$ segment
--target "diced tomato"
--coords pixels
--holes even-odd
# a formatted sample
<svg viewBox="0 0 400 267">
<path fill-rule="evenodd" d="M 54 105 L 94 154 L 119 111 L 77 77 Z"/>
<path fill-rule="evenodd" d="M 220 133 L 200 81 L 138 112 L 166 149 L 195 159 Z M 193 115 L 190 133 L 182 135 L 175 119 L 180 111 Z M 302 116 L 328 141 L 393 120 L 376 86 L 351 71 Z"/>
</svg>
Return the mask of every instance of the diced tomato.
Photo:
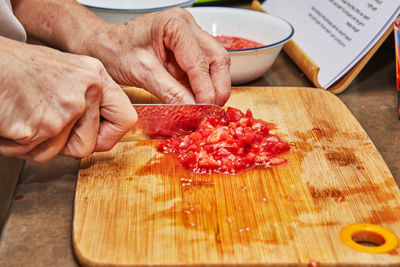
<svg viewBox="0 0 400 267">
<path fill-rule="evenodd" d="M 263 46 L 261 43 L 247 39 L 239 37 L 229 36 L 219 35 L 221 36 L 214 36 L 214 37 L 218 42 L 224 46 L 224 48 L 228 50 L 243 49 L 253 48 Z"/>
<path fill-rule="evenodd" d="M 184 136 L 174 137 L 164 140 L 160 140 L 158 147 L 161 152 L 176 154 L 182 166 L 195 172 L 202 173 L 216 172 L 230 174 L 234 174 L 244 169 L 259 165 L 268 167 L 275 166 L 285 163 L 287 160 L 283 158 L 277 158 L 276 156 L 290 149 L 290 145 L 286 142 L 282 141 L 278 136 L 270 134 L 268 126 L 266 122 L 259 120 L 255 120 L 250 110 L 244 113 L 235 108 L 228 107 L 225 114 L 219 119 L 209 117 L 202 121 L 196 131 Z"/>
<path fill-rule="evenodd" d="M 235 123 L 239 121 L 240 119 L 244 117 L 243 111 L 242 113 L 239 109 L 228 107 L 226 111 L 226 114 L 228 117 L 229 122 L 235 122 Z"/>
<path fill-rule="evenodd" d="M 272 166 L 274 166 L 282 164 L 288 161 L 286 160 L 288 159 L 282 158 L 270 158 L 269 160 L 269 164 Z"/>
</svg>

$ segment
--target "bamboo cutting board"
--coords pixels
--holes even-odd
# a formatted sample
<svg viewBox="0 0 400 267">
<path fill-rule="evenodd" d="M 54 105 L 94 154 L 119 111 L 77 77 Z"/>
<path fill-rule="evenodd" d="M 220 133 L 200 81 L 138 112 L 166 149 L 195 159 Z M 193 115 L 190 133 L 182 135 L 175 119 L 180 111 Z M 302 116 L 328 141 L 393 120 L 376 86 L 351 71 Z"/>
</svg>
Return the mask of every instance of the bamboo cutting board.
<svg viewBox="0 0 400 267">
<path fill-rule="evenodd" d="M 277 124 L 273 132 L 291 144 L 291 152 L 282 156 L 289 160 L 287 164 L 267 169 L 253 169 L 234 176 L 217 174 L 209 175 L 196 175 L 178 167 L 172 156 L 157 153 L 155 141 L 128 142 L 129 135 L 109 152 L 94 154 L 82 160 L 76 189 L 73 228 L 73 245 L 79 261 L 84 265 L 106 266 L 203 265 L 312 266 L 400 266 L 399 248 L 386 253 L 367 253 L 349 247 L 340 240 L 339 233 L 345 226 L 358 223 L 380 225 L 400 237 L 400 194 L 393 178 L 385 163 L 365 132 L 343 103 L 335 96 L 327 91 L 311 88 L 243 87 L 234 89 L 227 106 L 233 106 L 245 111 L 250 107 L 255 117 Z M 134 102 L 153 102 L 155 100 L 134 90 L 129 93 Z M 379 234 L 364 231 L 367 240 L 379 244 Z"/>
</svg>

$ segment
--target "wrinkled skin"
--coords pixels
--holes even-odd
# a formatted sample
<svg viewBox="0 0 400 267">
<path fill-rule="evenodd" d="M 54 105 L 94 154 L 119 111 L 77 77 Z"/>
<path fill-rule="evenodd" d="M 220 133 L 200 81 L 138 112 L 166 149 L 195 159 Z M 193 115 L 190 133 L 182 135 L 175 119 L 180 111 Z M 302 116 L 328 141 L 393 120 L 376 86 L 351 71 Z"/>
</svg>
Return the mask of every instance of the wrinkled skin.
<svg viewBox="0 0 400 267">
<path fill-rule="evenodd" d="M 77 157 L 83 157 L 95 151 L 103 151 L 112 148 L 115 144 L 134 124 L 136 120 L 136 114 L 126 95 L 107 73 L 103 65 L 96 59 L 90 57 L 67 54 L 50 48 L 25 44 L 0 37 L 0 69 L 5 70 L 0 73 L 1 84 L 0 101 L 0 153 L 7 156 L 15 156 L 40 162 L 44 162 L 59 154 Z M 103 119 L 100 124 L 100 115 Z"/>
<path fill-rule="evenodd" d="M 27 31 L 29 43 L 38 43 L 43 46 L 19 43 L 0 36 L 0 104 L 0 154 L 44 162 L 59 154 L 82 158 L 93 152 L 111 149 L 122 136 L 133 127 L 137 116 L 128 99 L 118 84 L 145 88 L 166 103 L 213 103 L 222 105 L 228 100 L 230 93 L 229 55 L 222 46 L 196 24 L 190 13 L 183 9 L 177 8 L 141 16 L 123 24 L 110 24 L 103 21 L 73 0 L 11 0 L 14 13 Z"/>
<path fill-rule="evenodd" d="M 204 31 L 197 25 L 189 12 L 180 8 L 175 8 L 165 11 L 143 15 L 123 24 L 102 26 L 95 31 L 86 49 L 88 54 L 100 59 L 105 65 L 110 74 L 118 83 L 128 85 L 135 85 L 146 89 L 167 103 L 211 103 L 221 105 L 225 104 L 230 95 L 230 74 L 229 70 L 230 60 L 228 53 L 213 37 Z"/>
</svg>

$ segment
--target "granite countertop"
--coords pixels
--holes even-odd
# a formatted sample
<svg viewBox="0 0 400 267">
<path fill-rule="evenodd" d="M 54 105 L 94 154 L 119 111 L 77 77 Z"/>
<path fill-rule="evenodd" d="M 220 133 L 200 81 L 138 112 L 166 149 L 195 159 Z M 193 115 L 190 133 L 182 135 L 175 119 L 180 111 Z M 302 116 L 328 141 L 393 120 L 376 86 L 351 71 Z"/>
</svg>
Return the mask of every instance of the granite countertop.
<svg viewBox="0 0 400 267">
<path fill-rule="evenodd" d="M 73 206 L 73 199 L 79 165 L 79 160 L 65 157 L 58 157 L 45 164 L 26 162 L 14 196 L 23 195 L 22 199 L 14 199 L 0 241 L 0 266 L 79 266 L 73 253 L 71 237 Z M 393 38 L 391 36 L 378 51 L 361 72 L 345 91 L 338 96 L 345 104 L 359 121 L 383 157 L 394 177 L 398 185 L 400 185 L 400 122 L 396 115 L 397 99 L 395 84 L 395 66 Z M 265 74 L 259 79 L 245 86 L 313 86 L 285 54 L 281 53 L 270 71 Z"/>
</svg>

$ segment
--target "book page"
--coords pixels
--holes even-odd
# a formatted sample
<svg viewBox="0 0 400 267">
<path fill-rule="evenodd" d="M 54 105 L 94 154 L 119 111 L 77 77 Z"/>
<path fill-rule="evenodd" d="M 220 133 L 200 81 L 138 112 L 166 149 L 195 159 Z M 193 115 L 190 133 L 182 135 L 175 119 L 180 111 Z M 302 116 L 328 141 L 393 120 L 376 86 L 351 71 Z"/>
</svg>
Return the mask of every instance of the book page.
<svg viewBox="0 0 400 267">
<path fill-rule="evenodd" d="M 267 0 L 261 5 L 269 14 L 282 17 L 293 25 L 295 31 L 293 39 L 320 68 L 318 79 L 319 83 L 326 89 L 339 79 L 359 61 L 379 39 L 394 21 L 400 9 L 398 0 L 294 0 Z"/>
</svg>

